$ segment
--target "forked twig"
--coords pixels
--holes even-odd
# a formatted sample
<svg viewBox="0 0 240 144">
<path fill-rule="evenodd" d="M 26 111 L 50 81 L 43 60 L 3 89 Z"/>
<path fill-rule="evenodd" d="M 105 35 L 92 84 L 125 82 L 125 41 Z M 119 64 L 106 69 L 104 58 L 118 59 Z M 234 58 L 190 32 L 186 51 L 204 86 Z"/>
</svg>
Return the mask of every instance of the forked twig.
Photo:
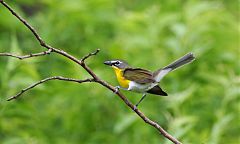
<svg viewBox="0 0 240 144">
<path fill-rule="evenodd" d="M 83 80 L 79 80 L 75 79 L 60 77 L 62 76 L 50 77 L 42 80 L 36 83 L 31 85 L 20 92 L 14 96 L 8 99 L 9 101 L 15 99 L 19 97 L 25 92 L 29 90 L 42 83 L 46 82 L 50 80 L 59 80 L 75 82 L 79 83 L 88 82 L 96 82 L 114 92 L 115 92 L 115 87 L 114 87 L 110 85 L 106 82 L 102 80 L 85 64 L 85 60 L 90 57 L 97 54 L 100 50 L 98 48 L 96 51 L 85 56 L 80 60 L 79 60 L 73 56 L 62 50 L 53 47 L 45 43 L 33 27 L 24 19 L 19 15 L 7 4 L 2 0 L 0 0 L 0 3 L 6 8 L 19 20 L 31 31 L 42 47 L 44 47 L 48 49 L 48 50 L 51 49 L 49 53 L 54 52 L 59 54 L 65 57 L 79 65 L 83 67 L 92 77 L 93 78 Z M 166 138 L 176 144 L 180 144 L 180 142 L 172 136 L 165 131 L 158 123 L 151 120 L 142 113 L 139 109 L 135 109 L 134 105 L 122 94 L 122 93 L 118 92 L 116 94 L 123 100 L 128 107 L 129 107 L 140 117 L 147 123 L 155 128 Z M 35 56 L 41 56 L 45 55 L 44 52 L 40 52 L 42 53 L 31 54 L 23 56 L 18 56 L 14 54 L 4 53 L 6 54 L 1 54 L 0 56 L 9 56 L 21 59 L 34 57 Z"/>
<path fill-rule="evenodd" d="M 90 53 L 82 58 L 80 61 L 82 62 L 80 63 L 84 63 L 85 60 L 90 57 L 97 54 L 100 50 L 101 49 L 98 49 L 94 52 Z"/>
<path fill-rule="evenodd" d="M 36 87 L 36 86 L 51 80 L 56 80 L 69 81 L 79 83 L 89 82 L 93 82 L 94 80 L 91 78 L 86 79 L 82 80 L 75 79 L 62 77 L 63 76 L 52 76 L 54 77 L 49 77 L 41 80 L 21 90 L 20 92 L 13 96 L 7 99 L 7 101 L 10 101 L 17 98 L 27 91 L 35 87 Z"/>
<path fill-rule="evenodd" d="M 37 53 L 31 54 L 20 56 L 15 54 L 7 53 L 0 53 L 0 56 L 7 56 L 17 58 L 21 60 L 34 57 L 43 56 L 51 53 L 52 51 L 52 49 L 47 49 L 49 50 Z"/>
</svg>

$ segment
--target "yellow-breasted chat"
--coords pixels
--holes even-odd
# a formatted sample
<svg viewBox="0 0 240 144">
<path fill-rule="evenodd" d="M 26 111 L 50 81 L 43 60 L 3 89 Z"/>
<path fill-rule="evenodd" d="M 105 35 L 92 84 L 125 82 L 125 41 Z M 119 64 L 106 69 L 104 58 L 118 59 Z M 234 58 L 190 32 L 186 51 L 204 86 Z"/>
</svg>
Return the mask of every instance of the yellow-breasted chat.
<svg viewBox="0 0 240 144">
<path fill-rule="evenodd" d="M 116 86 L 116 91 L 120 90 L 119 89 L 119 88 L 140 93 L 143 93 L 143 96 L 135 106 L 137 107 L 140 103 L 145 97 L 147 92 L 148 93 L 161 96 L 167 96 L 167 93 L 162 90 L 159 85 L 159 83 L 165 75 L 174 70 L 182 66 L 191 62 L 195 59 L 194 55 L 191 53 L 187 54 L 168 65 L 153 72 L 140 68 L 133 68 L 128 65 L 128 63 L 122 60 L 113 60 L 105 61 L 104 64 L 111 66 L 114 70 L 118 81 L 120 85 L 121 86 Z"/>
</svg>

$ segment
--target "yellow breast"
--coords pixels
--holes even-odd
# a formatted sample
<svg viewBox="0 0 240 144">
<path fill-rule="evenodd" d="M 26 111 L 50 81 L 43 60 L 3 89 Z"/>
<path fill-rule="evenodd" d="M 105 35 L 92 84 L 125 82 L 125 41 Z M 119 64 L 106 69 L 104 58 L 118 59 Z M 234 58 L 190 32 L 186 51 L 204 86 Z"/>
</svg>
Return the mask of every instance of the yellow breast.
<svg viewBox="0 0 240 144">
<path fill-rule="evenodd" d="M 123 70 L 119 69 L 115 67 L 113 67 L 118 81 L 121 87 L 126 88 L 128 88 L 129 84 L 130 81 L 124 78 L 123 75 Z"/>
</svg>

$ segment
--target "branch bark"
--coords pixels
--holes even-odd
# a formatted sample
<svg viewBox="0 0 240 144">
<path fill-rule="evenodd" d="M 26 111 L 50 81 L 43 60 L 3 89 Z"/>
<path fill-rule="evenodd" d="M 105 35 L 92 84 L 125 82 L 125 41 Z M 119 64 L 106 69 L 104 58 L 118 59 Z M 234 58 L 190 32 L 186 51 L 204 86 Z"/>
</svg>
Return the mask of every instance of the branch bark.
<svg viewBox="0 0 240 144">
<path fill-rule="evenodd" d="M 67 81 L 79 83 L 89 82 L 93 82 L 94 80 L 91 78 L 90 78 L 83 80 L 74 79 L 70 78 L 66 78 L 61 76 L 52 76 L 54 77 L 49 77 L 41 80 L 21 90 L 20 92 L 13 96 L 7 99 L 7 101 L 10 101 L 17 98 L 27 91 L 34 88 L 35 87 L 41 84 L 51 80 L 56 80 Z"/>
<path fill-rule="evenodd" d="M 37 53 L 31 54 L 20 56 L 15 54 L 7 53 L 0 53 L 0 56 L 7 56 L 16 58 L 20 59 L 20 60 L 34 57 L 43 56 L 51 53 L 52 51 L 52 49 L 47 49 L 49 50 Z"/>
<path fill-rule="evenodd" d="M 88 79 L 82 80 L 74 79 L 61 77 L 61 76 L 50 77 L 42 80 L 34 84 L 33 84 L 26 88 L 22 90 L 17 94 L 9 98 L 8 101 L 15 99 L 19 97 L 25 92 L 33 88 L 38 85 L 51 80 L 59 80 L 75 82 L 79 83 L 88 82 L 96 82 L 110 90 L 114 92 L 115 92 L 115 87 L 102 80 L 85 64 L 85 60 L 92 56 L 97 54 L 100 50 L 98 48 L 96 51 L 85 56 L 80 60 L 79 60 L 73 56 L 62 50 L 53 47 L 45 43 L 34 28 L 24 19 L 19 15 L 6 3 L 2 0 L 0 0 L 0 3 L 6 8 L 20 21 L 29 29 L 38 41 L 41 46 L 46 48 L 48 50 L 44 52 L 22 56 L 18 56 L 14 54 L 5 53 L 1 53 L 0 56 L 8 56 L 17 58 L 22 59 L 46 55 L 45 53 L 49 53 L 54 52 L 65 57 L 79 65 L 83 67 L 83 68 L 93 77 Z M 166 138 L 176 144 L 180 144 L 181 142 L 176 139 L 164 130 L 158 123 L 151 120 L 146 116 L 138 109 L 134 107 L 134 106 L 120 91 L 116 92 L 116 95 L 120 97 L 128 107 L 132 109 L 143 121 L 152 126 L 161 134 Z"/>
</svg>

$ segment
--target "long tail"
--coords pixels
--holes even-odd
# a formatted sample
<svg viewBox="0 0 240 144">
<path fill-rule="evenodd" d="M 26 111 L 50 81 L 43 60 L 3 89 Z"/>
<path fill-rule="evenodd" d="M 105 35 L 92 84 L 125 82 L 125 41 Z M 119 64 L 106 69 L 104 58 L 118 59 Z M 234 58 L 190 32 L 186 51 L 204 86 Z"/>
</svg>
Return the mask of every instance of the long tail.
<svg viewBox="0 0 240 144">
<path fill-rule="evenodd" d="M 172 63 L 163 68 L 158 70 L 153 73 L 155 80 L 158 82 L 167 74 L 171 71 L 176 69 L 180 67 L 193 61 L 195 58 L 193 54 L 194 53 L 189 53 L 187 54 L 182 57 L 178 59 Z"/>
<path fill-rule="evenodd" d="M 195 58 L 193 54 L 194 53 L 189 53 L 180 58 L 175 61 L 162 69 L 167 69 L 171 68 L 171 70 L 173 70 L 182 66 L 185 64 L 186 64 L 194 60 Z"/>
</svg>

